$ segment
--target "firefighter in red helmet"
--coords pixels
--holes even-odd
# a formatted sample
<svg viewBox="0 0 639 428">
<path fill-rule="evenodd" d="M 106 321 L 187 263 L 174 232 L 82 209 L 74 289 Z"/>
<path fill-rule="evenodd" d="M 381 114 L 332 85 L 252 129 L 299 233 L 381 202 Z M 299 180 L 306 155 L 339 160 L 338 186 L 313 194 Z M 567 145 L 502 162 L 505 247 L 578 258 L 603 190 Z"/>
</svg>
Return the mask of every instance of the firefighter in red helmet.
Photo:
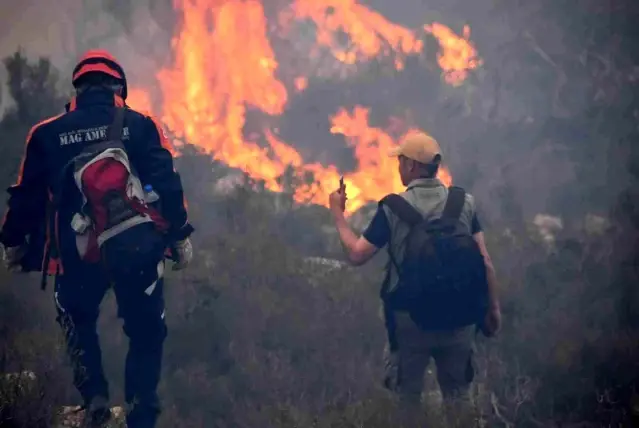
<svg viewBox="0 0 639 428">
<path fill-rule="evenodd" d="M 175 170 L 169 144 L 157 121 L 126 106 L 127 84 L 125 73 L 118 61 L 105 50 L 91 50 L 84 55 L 73 71 L 72 82 L 77 94 L 66 106 L 65 113 L 38 123 L 28 133 L 26 148 L 17 183 L 9 189 L 8 208 L 0 233 L 5 265 L 11 270 L 42 271 L 44 280 L 50 275 L 55 277 L 55 301 L 59 322 L 66 336 L 68 351 L 74 370 L 74 383 L 83 398 L 86 411 L 86 426 L 103 427 L 111 417 L 108 385 L 102 369 L 101 354 L 96 328 L 100 304 L 107 290 L 113 287 L 126 334 L 130 340 L 125 373 L 125 398 L 128 406 L 127 423 L 130 428 L 154 427 L 160 408 L 156 390 L 160 376 L 163 345 L 166 335 L 163 289 L 163 275 L 167 253 L 174 260 L 173 269 L 183 269 L 193 257 L 190 236 L 194 229 L 189 223 L 180 176 Z"/>
<path fill-rule="evenodd" d="M 118 95 L 124 100 L 126 100 L 127 94 L 127 86 L 126 77 L 124 71 L 116 59 L 108 51 L 102 50 L 89 50 L 81 59 L 75 67 L 72 76 L 72 84 L 77 88 L 77 84 L 84 76 L 91 75 L 97 76 L 101 75 L 107 79 L 111 79 L 118 82 L 122 87 L 121 91 Z"/>
</svg>

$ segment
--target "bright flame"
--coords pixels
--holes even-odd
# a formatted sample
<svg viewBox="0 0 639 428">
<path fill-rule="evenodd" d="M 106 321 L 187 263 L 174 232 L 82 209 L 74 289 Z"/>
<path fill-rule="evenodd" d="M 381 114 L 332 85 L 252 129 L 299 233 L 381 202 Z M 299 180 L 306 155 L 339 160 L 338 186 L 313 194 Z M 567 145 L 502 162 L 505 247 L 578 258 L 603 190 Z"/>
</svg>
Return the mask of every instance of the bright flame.
<svg viewBox="0 0 639 428">
<path fill-rule="evenodd" d="M 128 90 L 128 96 L 127 94 L 126 104 L 137 111 L 145 114 L 153 111 L 151 101 L 148 92 L 137 88 L 133 88 Z"/>
<path fill-rule="evenodd" d="M 358 162 L 358 170 L 343 175 L 348 198 L 347 211 L 352 213 L 370 201 L 378 200 L 390 193 L 399 192 L 404 189 L 398 173 L 398 164 L 396 158 L 388 156 L 388 152 L 398 143 L 381 129 L 370 127 L 368 123 L 369 109 L 357 105 L 351 115 L 347 110 L 341 109 L 331 119 L 331 133 L 344 135 L 348 143 L 354 150 L 355 157 Z M 316 183 L 300 186 L 295 196 L 298 201 L 311 202 L 326 205 L 329 193 L 339 187 L 339 172 L 333 167 L 324 167 L 318 164 L 304 164 L 299 154 L 289 146 L 276 139 L 271 133 L 267 132 L 266 137 L 273 150 L 283 162 L 291 165 L 302 173 L 313 173 Z M 447 185 L 452 184 L 452 178 L 448 170 L 443 166 L 438 177 Z M 400 141 L 412 132 L 422 132 L 412 128 L 401 137 Z"/>
<path fill-rule="evenodd" d="M 246 105 L 254 106 L 272 115 L 281 114 L 287 101 L 287 93 L 284 86 L 274 75 L 277 65 L 273 52 L 266 37 L 266 21 L 261 3 L 257 1 L 222 1 L 214 2 L 203 0 L 176 0 L 176 4 L 183 10 L 184 21 L 181 32 L 174 40 L 176 56 L 174 69 L 161 71 L 158 76 L 164 97 L 163 121 L 178 137 L 198 146 L 232 167 L 242 169 L 253 177 L 266 180 L 267 188 L 278 191 L 275 181 L 285 170 L 285 165 L 270 158 L 267 150 L 245 140 L 242 134 L 245 118 Z"/>
<path fill-rule="evenodd" d="M 297 77 L 294 81 L 295 86 L 297 91 L 300 92 L 307 88 L 308 84 L 308 79 L 303 76 L 299 76 L 301 77 Z"/>
<path fill-rule="evenodd" d="M 349 145 L 354 148 L 354 153 L 359 165 L 358 170 L 345 176 L 345 182 L 347 186 L 347 193 L 350 203 L 349 210 L 356 210 L 371 200 L 378 200 L 390 193 L 402 191 L 404 187 L 401 182 L 398 172 L 398 164 L 396 158 L 388 156 L 388 152 L 397 144 L 387 133 L 378 128 L 371 128 L 368 124 L 369 109 L 361 107 L 356 107 L 351 115 L 344 108 L 331 118 L 332 125 L 331 132 L 335 134 L 341 134 L 345 136 Z M 442 168 L 438 177 L 447 185 L 452 184 L 452 178 L 447 168 Z M 401 137 L 400 141 L 413 132 L 422 132 L 416 129 L 411 129 Z"/>
<path fill-rule="evenodd" d="M 423 42 L 417 39 L 412 31 L 390 22 L 382 15 L 360 4 L 355 0 L 296 0 L 291 9 L 283 11 L 280 21 L 288 28 L 291 18 L 302 20 L 310 19 L 316 24 L 316 44 L 330 49 L 335 58 L 347 64 L 353 64 L 362 59 L 370 59 L 383 54 L 389 54 L 391 50 L 396 53 L 406 55 L 416 54 L 422 51 Z M 345 47 L 337 38 L 340 33 L 346 34 L 351 42 Z M 404 66 L 400 57 L 396 61 L 396 67 L 400 69 Z"/>
<path fill-rule="evenodd" d="M 475 69 L 482 64 L 482 60 L 478 58 L 476 50 L 470 42 L 470 27 L 464 26 L 463 33 L 463 37 L 458 36 L 449 28 L 436 22 L 430 25 L 425 25 L 424 29 L 438 39 L 442 51 L 438 53 L 438 63 L 443 71 L 442 73 L 446 82 L 454 86 L 458 86 L 467 78 L 469 71 Z"/>
<path fill-rule="evenodd" d="M 267 37 L 267 25 L 262 4 L 259 0 L 174 0 L 174 5 L 183 12 L 183 24 L 173 43 L 175 64 L 157 74 L 163 98 L 161 109 L 150 109 L 154 105 L 144 91 L 131 89 L 128 102 L 132 106 L 155 111 L 176 138 L 197 146 L 231 167 L 242 169 L 255 179 L 263 180 L 266 188 L 279 193 L 284 188 L 278 180 L 291 165 L 298 178 L 313 174 L 314 181 L 299 185 L 295 198 L 298 202 L 310 202 L 327 205 L 329 193 L 338 187 L 340 174 L 336 167 L 305 162 L 297 151 L 268 129 L 249 141 L 243 134 L 247 105 L 271 115 L 281 115 L 288 101 L 286 86 L 276 76 L 278 64 Z M 420 53 L 423 43 L 409 30 L 387 21 L 383 16 L 352 0 L 297 0 L 291 9 L 295 19 L 310 18 L 318 24 L 317 43 L 331 49 L 335 56 L 346 62 L 355 62 L 391 52 L 397 53 L 396 66 L 401 69 L 401 56 Z M 379 200 L 388 193 L 402 191 L 404 187 L 397 172 L 397 161 L 386 154 L 397 142 L 386 131 L 369 126 L 369 109 L 358 105 L 350 112 L 341 108 L 331 119 L 331 133 L 343 135 L 354 153 L 358 169 L 344 174 L 348 198 L 347 211 L 351 213 L 370 201 Z M 439 58 L 445 72 L 479 64 L 459 59 L 464 52 L 475 55 L 474 49 L 459 48 L 465 42 L 441 24 L 433 24 L 432 32 L 439 39 L 443 52 Z M 352 43 L 349 47 L 339 46 L 333 34 L 341 30 L 349 35 Z M 308 76 L 298 76 L 291 85 L 298 91 L 303 91 L 308 84 Z M 442 167 L 440 177 L 447 185 L 452 182 L 449 171 Z M 457 75 L 455 82 L 465 76 Z M 459 46 L 456 51 L 449 46 Z"/>
</svg>

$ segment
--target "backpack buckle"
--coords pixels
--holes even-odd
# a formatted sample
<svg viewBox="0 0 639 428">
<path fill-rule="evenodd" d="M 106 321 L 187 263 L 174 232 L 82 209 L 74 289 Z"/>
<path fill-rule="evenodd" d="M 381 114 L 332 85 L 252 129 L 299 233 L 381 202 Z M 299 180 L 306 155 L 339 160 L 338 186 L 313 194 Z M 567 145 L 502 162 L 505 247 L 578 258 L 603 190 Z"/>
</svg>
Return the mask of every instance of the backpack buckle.
<svg viewBox="0 0 639 428">
<path fill-rule="evenodd" d="M 89 218 L 77 212 L 73 217 L 71 223 L 72 228 L 76 233 L 81 235 L 85 233 L 87 229 L 91 226 L 92 222 Z"/>
</svg>

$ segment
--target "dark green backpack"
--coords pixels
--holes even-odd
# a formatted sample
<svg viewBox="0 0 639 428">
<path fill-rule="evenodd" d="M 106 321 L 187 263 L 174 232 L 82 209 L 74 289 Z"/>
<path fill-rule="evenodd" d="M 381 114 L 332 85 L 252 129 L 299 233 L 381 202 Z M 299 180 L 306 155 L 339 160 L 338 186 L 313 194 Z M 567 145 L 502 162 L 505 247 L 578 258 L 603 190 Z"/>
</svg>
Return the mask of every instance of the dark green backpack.
<svg viewBox="0 0 639 428">
<path fill-rule="evenodd" d="M 393 194 L 387 196 L 379 203 L 386 205 L 402 221 L 411 227 L 405 242 L 405 254 L 402 263 L 398 264 L 391 254 L 389 244 L 389 255 L 399 275 L 399 283 L 393 291 L 388 292 L 388 279 L 382 289 L 382 297 L 388 309 L 408 312 L 415 323 L 425 330 L 440 330 L 453 329 L 482 322 L 488 307 L 488 289 L 485 263 L 479 247 L 465 225 L 459 220 L 465 201 L 465 190 L 459 187 L 451 187 L 442 216 L 435 219 L 426 219 L 409 203 L 399 195 Z"/>
</svg>

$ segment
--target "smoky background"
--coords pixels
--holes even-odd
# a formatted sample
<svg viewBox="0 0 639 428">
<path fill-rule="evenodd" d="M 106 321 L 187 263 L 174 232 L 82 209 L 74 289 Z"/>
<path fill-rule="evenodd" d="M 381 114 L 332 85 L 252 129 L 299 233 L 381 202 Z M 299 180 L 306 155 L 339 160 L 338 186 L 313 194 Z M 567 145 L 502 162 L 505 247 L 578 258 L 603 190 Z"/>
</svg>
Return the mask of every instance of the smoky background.
<svg viewBox="0 0 639 428">
<path fill-rule="evenodd" d="M 426 47 L 419 57 L 407 57 L 403 71 L 394 70 L 391 57 L 383 57 L 346 67 L 329 53 L 310 58 L 307 51 L 314 42 L 312 22 L 301 22 L 285 37 L 277 29 L 277 15 L 289 1 L 263 0 L 269 39 L 279 65 L 276 75 L 287 85 L 289 100 L 282 115 L 271 117 L 249 106 L 244 132 L 246 136 L 268 122 L 307 161 L 336 166 L 341 172 L 357 169 L 357 162 L 342 136 L 330 133 L 329 117 L 340 108 L 370 107 L 370 126 L 391 129 L 395 117 L 402 127 L 415 126 L 433 135 L 442 145 L 454 182 L 474 194 L 501 282 L 504 305 L 504 332 L 496 341 L 479 340 L 478 398 L 487 426 L 601 426 L 612 423 L 631 425 L 637 402 L 637 272 L 636 143 L 639 106 L 634 95 L 639 77 L 635 25 L 639 10 L 633 1 L 562 1 L 361 1 L 393 22 L 413 30 L 435 20 L 461 34 L 464 25 L 470 26 L 470 38 L 483 62 L 459 88 L 444 84 L 436 60 L 439 47 L 434 37 L 422 35 Z M 170 278 L 169 305 L 173 304 L 163 388 L 168 404 L 166 426 L 308 426 L 317 414 L 327 426 L 349 426 L 339 418 L 382 425 L 392 401 L 377 389 L 384 334 L 376 301 L 384 254 L 363 271 L 330 266 L 341 254 L 324 207 L 295 205 L 286 191 L 277 196 L 236 179 L 238 173 L 186 146 L 178 162 L 197 231 L 197 263 L 190 272 Z M 51 91 L 28 85 L 28 72 L 16 83 L 9 66 L 2 70 L 2 187 L 14 181 L 27 130 L 45 114 L 59 112 L 71 90 L 68 76 L 78 56 L 87 48 L 106 47 L 122 62 L 132 87 L 144 87 L 157 105 L 163 97 L 153 76 L 173 62 L 172 37 L 179 31 L 181 15 L 173 1 L 68 1 L 55 3 L 32 0 L 0 5 L 0 56 L 9 57 L 19 48 L 32 63 L 45 56 L 52 64 Z M 43 390 L 65 388 L 65 363 L 45 364 L 40 356 L 60 347 L 41 338 L 55 335 L 50 295 L 37 292 L 37 281 L 1 274 L 3 310 L 0 320 L 5 372 L 40 366 L 56 382 L 41 382 Z M 107 301 L 101 329 L 110 377 L 118 380 L 126 342 Z M 352 217 L 359 228 L 366 224 L 375 200 Z M 291 83 L 296 75 L 309 76 L 308 88 L 297 93 Z M 67 403 L 75 398 L 71 390 L 50 394 Z M 16 406 L 42 401 L 18 397 Z M 219 191 L 226 182 L 237 183 L 232 191 Z"/>
</svg>

